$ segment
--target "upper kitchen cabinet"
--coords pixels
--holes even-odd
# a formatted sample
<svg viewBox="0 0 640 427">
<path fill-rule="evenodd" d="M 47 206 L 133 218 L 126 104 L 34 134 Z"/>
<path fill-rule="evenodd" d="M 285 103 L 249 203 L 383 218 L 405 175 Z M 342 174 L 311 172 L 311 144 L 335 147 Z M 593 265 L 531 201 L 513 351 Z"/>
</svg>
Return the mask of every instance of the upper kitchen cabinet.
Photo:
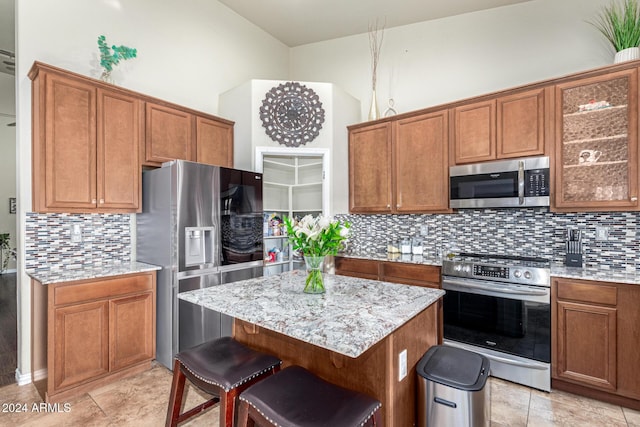
<svg viewBox="0 0 640 427">
<path fill-rule="evenodd" d="M 220 120 L 214 120 L 203 117 L 196 117 L 196 145 L 197 149 L 196 158 L 197 162 L 233 168 L 233 153 L 234 149 L 233 142 L 233 123 Z"/>
<path fill-rule="evenodd" d="M 552 89 L 539 88 L 502 96 L 496 98 L 459 106 L 453 109 L 453 140 L 454 160 L 455 164 L 472 163 L 502 159 L 544 155 L 545 151 L 545 115 L 548 110 L 547 104 L 552 95 Z"/>
<path fill-rule="evenodd" d="M 638 210 L 638 71 L 634 68 L 570 81 L 556 85 L 556 120 L 555 199 L 553 208 L 558 211 L 587 211 Z"/>
<path fill-rule="evenodd" d="M 189 112 L 163 105 L 146 102 L 146 130 L 145 153 L 145 164 L 158 165 L 171 160 L 194 160 L 194 117 Z"/>
<path fill-rule="evenodd" d="M 354 213 L 380 213 L 392 211 L 392 171 L 391 167 L 392 145 L 392 122 L 386 122 L 349 130 L 349 212 Z"/>
<path fill-rule="evenodd" d="M 448 188 L 448 115 L 447 110 L 398 120 L 393 123 L 394 131 L 394 136 L 392 145 L 393 151 L 395 184 L 394 188 L 395 202 L 395 211 L 399 213 L 447 211 L 449 199 Z"/>
<path fill-rule="evenodd" d="M 496 160 L 495 149 L 495 115 L 496 105 L 495 100 L 490 100 L 456 107 L 453 111 L 454 135 L 454 152 L 456 164 L 468 163 L 492 160 Z"/>
<path fill-rule="evenodd" d="M 350 128 L 349 143 L 350 213 L 380 213 L 439 212 L 448 211 L 448 112 L 444 110 L 366 126 Z"/>
<path fill-rule="evenodd" d="M 29 74 L 32 81 L 33 148 L 32 152 L 33 194 L 33 210 L 37 212 L 136 212 L 140 205 L 140 178 L 138 147 L 141 139 L 140 124 L 141 105 L 139 100 L 130 96 L 124 91 L 96 86 L 86 79 L 36 62 Z"/>
<path fill-rule="evenodd" d="M 215 117 L 196 113 L 184 108 L 157 103 L 146 102 L 146 138 L 144 150 L 144 165 L 159 166 L 165 162 L 178 159 L 187 160 L 227 167 L 233 167 L 233 122 Z"/>
</svg>

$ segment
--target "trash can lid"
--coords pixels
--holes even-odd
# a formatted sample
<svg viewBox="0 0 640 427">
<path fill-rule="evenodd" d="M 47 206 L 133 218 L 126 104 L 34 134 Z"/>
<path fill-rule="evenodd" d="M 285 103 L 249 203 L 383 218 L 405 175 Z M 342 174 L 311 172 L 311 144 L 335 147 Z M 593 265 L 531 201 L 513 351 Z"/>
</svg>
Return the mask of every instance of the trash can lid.
<svg viewBox="0 0 640 427">
<path fill-rule="evenodd" d="M 468 391 L 477 391 L 483 388 L 489 374 L 489 360 L 483 355 L 459 348 L 441 345 L 443 346 L 434 346 L 430 348 L 419 362 L 416 368 L 419 375 L 428 380 L 432 381 L 458 389 Z"/>
</svg>

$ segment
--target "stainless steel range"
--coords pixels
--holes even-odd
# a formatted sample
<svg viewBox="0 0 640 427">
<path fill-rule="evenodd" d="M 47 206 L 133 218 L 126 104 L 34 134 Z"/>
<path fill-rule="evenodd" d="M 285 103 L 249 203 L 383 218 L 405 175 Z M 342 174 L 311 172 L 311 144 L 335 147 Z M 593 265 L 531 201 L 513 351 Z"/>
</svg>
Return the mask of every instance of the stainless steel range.
<svg viewBox="0 0 640 427">
<path fill-rule="evenodd" d="M 443 260 L 442 285 L 446 293 L 444 300 L 444 344 L 463 348 L 483 354 L 491 360 L 491 375 L 550 392 L 551 331 L 550 288 L 550 264 L 548 260 L 537 258 L 471 254 L 462 253 L 451 259 Z"/>
</svg>

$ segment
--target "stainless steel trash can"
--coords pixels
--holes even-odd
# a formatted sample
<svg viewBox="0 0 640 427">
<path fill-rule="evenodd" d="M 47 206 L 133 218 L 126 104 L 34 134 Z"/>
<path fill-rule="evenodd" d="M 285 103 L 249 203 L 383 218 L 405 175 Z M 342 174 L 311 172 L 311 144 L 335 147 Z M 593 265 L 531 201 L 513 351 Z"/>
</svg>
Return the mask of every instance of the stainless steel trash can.
<svg viewBox="0 0 640 427">
<path fill-rule="evenodd" d="M 418 381 L 418 426 L 423 427 L 481 427 L 490 425 L 490 387 L 485 387 L 490 370 L 490 364 L 487 358 L 479 354 L 467 350 L 446 346 L 434 346 L 429 349 L 417 365 Z"/>
</svg>

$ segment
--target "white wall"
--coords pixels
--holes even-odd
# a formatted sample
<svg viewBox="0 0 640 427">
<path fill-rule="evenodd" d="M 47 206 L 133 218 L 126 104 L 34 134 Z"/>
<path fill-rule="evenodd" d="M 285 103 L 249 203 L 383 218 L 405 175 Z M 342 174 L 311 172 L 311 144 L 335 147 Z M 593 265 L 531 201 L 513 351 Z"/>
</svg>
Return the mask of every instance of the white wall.
<svg viewBox="0 0 640 427">
<path fill-rule="evenodd" d="M 8 127 L 7 125 L 15 122 L 15 100 L 14 79 L 12 75 L 0 73 L 0 157 L 2 161 L 0 164 L 0 233 L 9 233 L 11 237 L 11 248 L 15 247 L 17 242 L 16 227 L 16 221 L 17 215 L 13 214 L 9 214 L 9 198 L 16 198 L 16 134 L 15 127 Z M 15 269 L 15 261 L 11 260 L 8 265 L 8 270 Z"/>
<path fill-rule="evenodd" d="M 104 34 L 109 44 L 123 45 L 138 48 L 138 58 L 123 62 L 113 74 L 117 85 L 209 113 L 217 114 L 219 94 L 252 78 L 287 79 L 289 49 L 284 45 L 215 0 L 152 1 L 146 0 L 20 0 L 16 5 L 16 9 L 18 148 L 19 223 L 23 235 L 25 213 L 31 210 L 31 89 L 27 73 L 35 60 L 94 77 L 100 76 L 97 37 Z M 18 295 L 19 337 L 19 373 L 24 374 L 30 372 L 29 330 L 29 278 L 20 270 Z M 19 257 L 19 271 L 24 263 L 24 252 Z"/>
<path fill-rule="evenodd" d="M 305 149 L 329 149 L 331 153 L 330 178 L 331 185 L 329 206 L 327 211 L 329 215 L 348 212 L 348 171 L 347 165 L 348 153 L 348 136 L 346 125 L 358 120 L 360 104 L 357 100 L 335 85 L 329 83 L 302 81 L 299 83 L 313 90 L 318 96 L 325 112 L 324 121 L 317 137 L 312 141 L 299 147 Z M 220 100 L 220 110 L 223 115 L 236 122 L 234 144 L 234 163 L 237 168 L 256 170 L 254 155 L 256 147 L 285 147 L 268 136 L 260 118 L 260 109 L 267 93 L 273 88 L 287 82 L 272 80 L 259 80 L 255 79 L 222 94 Z"/>
<path fill-rule="evenodd" d="M 609 64 L 613 62 L 614 52 L 595 28 L 586 22 L 596 16 L 603 5 L 608 5 L 611 0 L 535 0 L 508 6 L 385 30 L 378 71 L 378 102 L 382 113 L 387 106 L 387 98 L 393 98 L 398 113 L 411 111 Z M 361 120 L 366 120 L 371 98 L 371 79 L 369 41 L 367 33 L 331 41 L 305 45 L 291 49 L 291 78 L 297 80 L 324 81 L 334 83 L 361 101 Z"/>
</svg>

